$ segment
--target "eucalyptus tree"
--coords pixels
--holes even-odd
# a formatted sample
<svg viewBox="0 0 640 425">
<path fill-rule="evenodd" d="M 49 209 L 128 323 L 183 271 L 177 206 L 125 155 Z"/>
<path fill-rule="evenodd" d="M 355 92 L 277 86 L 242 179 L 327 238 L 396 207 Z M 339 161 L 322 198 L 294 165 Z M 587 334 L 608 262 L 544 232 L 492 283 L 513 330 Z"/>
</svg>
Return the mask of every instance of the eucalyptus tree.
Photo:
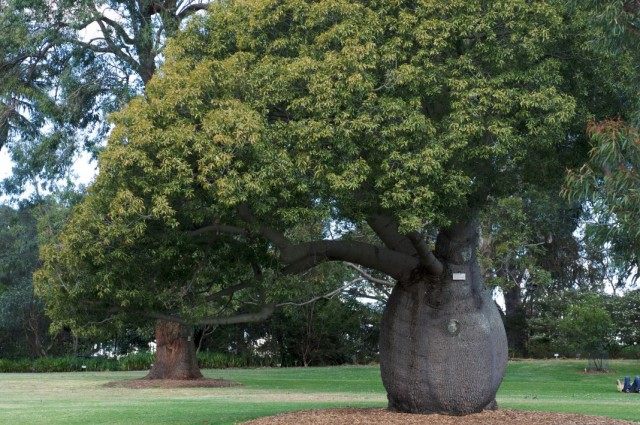
<svg viewBox="0 0 640 425">
<path fill-rule="evenodd" d="M 585 152 L 587 120 L 607 116 L 622 108 L 624 77 L 635 72 L 626 57 L 607 55 L 589 46 L 598 29 L 585 19 L 586 10 L 557 1 L 401 1 L 281 0 L 277 1 L 232 1 L 211 5 L 206 17 L 198 18 L 168 46 L 163 71 L 148 83 L 145 97 L 136 98 L 113 118 L 116 126 L 101 160 L 100 176 L 91 196 L 79 209 L 58 248 L 59 259 L 43 259 L 51 272 L 42 281 L 54 286 L 56 264 L 76 270 L 75 257 L 91 264 L 89 277 L 114 268 L 100 261 L 103 252 L 115 253 L 141 241 L 147 247 L 167 236 L 165 229 L 228 241 L 254 241 L 283 274 L 300 274 L 328 261 L 345 261 L 396 280 L 382 318 L 380 342 L 381 371 L 391 410 L 467 414 L 492 406 L 506 366 L 507 348 L 504 326 L 489 291 L 485 290 L 477 259 L 478 215 L 495 200 L 529 187 L 555 192 L 565 167 L 580 161 Z M 123 261 L 121 276 L 101 275 L 93 284 L 107 286 L 117 297 L 119 285 L 154 285 Z M 340 223 L 340 234 L 301 235 L 293 230 L 311 221 L 323 222 L 327 230 Z M 374 241 L 363 238 L 357 229 L 367 227 L 377 236 Z M 101 247 L 74 245 L 76 240 L 90 240 Z M 177 253 L 185 245 L 168 240 Z M 176 264 L 188 265 L 185 253 Z M 160 231 L 147 233 L 161 222 Z"/>
<path fill-rule="evenodd" d="M 49 342 L 46 329 L 48 323 L 43 310 L 42 302 L 33 296 L 31 273 L 37 267 L 38 255 L 37 236 L 35 226 L 34 207 L 26 205 L 18 209 L 0 205 L 0 356 L 20 356 L 39 357 L 47 354 Z"/>
<path fill-rule="evenodd" d="M 624 287 L 629 279 L 637 280 L 640 261 L 640 228 L 638 224 L 640 217 L 640 179 L 638 175 L 640 164 L 640 107 L 637 94 L 640 89 L 640 80 L 636 78 L 632 87 L 632 95 L 625 98 L 628 104 L 626 109 L 600 119 L 593 119 L 589 126 L 590 148 L 587 160 L 570 171 L 563 191 L 567 199 L 585 203 L 584 228 L 585 237 L 591 245 L 603 253 L 605 267 L 613 271 L 610 277 L 615 287 Z M 595 46 L 610 55 L 628 55 L 638 62 L 638 43 L 640 39 L 640 4 L 636 1 L 606 1 L 594 5 L 596 18 L 607 31 Z"/>
<path fill-rule="evenodd" d="M 0 43 L 0 148 L 7 147 L 14 163 L 12 176 L 4 182 L 6 192 L 22 193 L 28 183 L 49 186 L 68 174 L 77 154 L 84 151 L 94 154 L 100 149 L 110 128 L 106 116 L 143 91 L 146 84 L 152 77 L 161 61 L 166 39 L 176 33 L 184 21 L 194 14 L 207 8 L 207 2 L 195 0 L 173 0 L 161 1 L 139 0 L 115 1 L 106 0 L 56 1 L 30 0 L 4 0 L 0 6 L 0 27 L 5 35 Z"/>
</svg>

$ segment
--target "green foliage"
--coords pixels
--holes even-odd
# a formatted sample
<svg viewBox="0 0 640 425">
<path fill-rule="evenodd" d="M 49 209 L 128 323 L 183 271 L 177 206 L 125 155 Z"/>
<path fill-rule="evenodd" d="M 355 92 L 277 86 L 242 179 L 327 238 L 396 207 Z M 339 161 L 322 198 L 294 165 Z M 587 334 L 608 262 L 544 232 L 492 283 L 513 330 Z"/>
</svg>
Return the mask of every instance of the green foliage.
<svg viewBox="0 0 640 425">
<path fill-rule="evenodd" d="M 360 303 L 354 299 L 333 298 L 328 300 L 323 300 L 300 307 L 295 306 L 285 308 L 277 312 L 267 325 L 267 342 L 259 350 L 269 352 L 274 352 L 275 358 L 282 366 L 309 365 L 313 366 L 358 363 L 365 364 L 376 360 L 379 326 L 381 315 L 380 309 Z"/>
<path fill-rule="evenodd" d="M 43 306 L 41 301 L 34 297 L 31 274 L 37 268 L 38 256 L 38 249 L 35 225 L 36 221 L 37 207 L 32 205 L 26 205 L 16 209 L 0 205 L 0 289 L 0 348 L 0 356 L 40 356 L 44 354 L 46 346 L 50 343 L 46 330 L 48 323 L 44 316 Z"/>
<path fill-rule="evenodd" d="M 610 297 L 607 301 L 607 308 L 610 312 L 611 316 L 615 323 L 616 338 L 623 347 L 633 352 L 631 347 L 635 347 L 636 352 L 640 351 L 640 325 L 640 289 L 625 292 L 622 296 L 616 296 Z"/>
<path fill-rule="evenodd" d="M 0 359 L 0 373 L 23 373 L 78 372 L 129 371 L 149 370 L 155 359 L 154 354 L 149 352 L 135 352 L 115 358 L 99 357 L 78 357 L 74 356 L 58 357 L 42 357 L 35 359 Z M 259 357 L 246 355 L 240 356 L 227 353 L 199 352 L 197 356 L 200 368 L 218 369 L 231 368 L 272 366 L 276 363 L 271 360 Z"/>
<path fill-rule="evenodd" d="M 0 29 L 3 35 L 0 46 L 0 149 L 7 148 L 13 161 L 12 175 L 3 182 L 3 190 L 15 194 L 23 193 L 28 184 L 49 187 L 57 187 L 61 178 L 68 177 L 76 154 L 83 151 L 95 154 L 100 150 L 111 127 L 106 116 L 124 105 L 133 95 L 141 93 L 161 58 L 166 39 L 178 31 L 181 24 L 197 11 L 207 7 L 187 0 L 167 1 L 62 0 L 54 2 L 38 0 L 3 0 L 0 4 Z"/>
<path fill-rule="evenodd" d="M 19 372 L 37 372 L 41 373 L 48 372 L 70 372 L 87 370 L 88 371 L 113 371 L 118 370 L 118 363 L 115 359 L 97 358 L 61 357 L 43 357 L 33 360 L 12 360 L 0 359 L 0 372 L 4 373 Z M 86 369 L 81 367 L 86 365 Z"/>
<path fill-rule="evenodd" d="M 541 201 L 534 196 L 528 199 L 517 196 L 502 198 L 497 200 L 483 212 L 482 223 L 481 264 L 488 278 L 487 285 L 500 287 L 504 292 L 525 281 L 527 288 L 545 287 L 551 284 L 552 278 L 549 272 L 540 267 L 540 257 L 544 255 L 551 241 L 547 242 L 552 236 L 545 234 L 545 229 L 540 222 L 544 220 L 532 206 Z"/>
<path fill-rule="evenodd" d="M 638 133 L 640 118 L 640 107 L 637 94 L 640 82 L 636 75 L 632 78 L 624 91 L 624 97 L 627 107 L 602 119 L 596 119 L 590 124 L 589 132 L 591 137 L 589 157 L 581 167 L 576 167 L 569 172 L 563 194 L 568 198 L 577 200 L 586 204 L 585 219 L 585 234 L 587 242 L 603 253 L 621 287 L 629 276 L 637 277 L 640 252 L 640 229 L 638 219 L 640 181 L 637 176 L 640 163 L 640 148 Z M 638 58 L 638 26 L 640 22 L 640 9 L 636 1 L 608 0 L 600 2 L 589 2 L 594 9 L 594 17 L 605 30 L 595 46 L 606 54 L 628 56 L 637 64 Z"/>
<path fill-rule="evenodd" d="M 289 1 L 284 3 L 260 2 L 235 2 L 213 6 L 208 19 L 194 24 L 169 47 L 164 73 L 149 86 L 147 99 L 138 99 L 114 118 L 118 125 L 103 161 L 106 172 L 123 179 L 140 166 L 150 175 L 153 158 L 161 152 L 171 156 L 176 181 L 195 179 L 213 197 L 218 209 L 249 201 L 272 222 L 291 223 L 311 213 L 336 205 L 341 216 L 353 220 L 380 209 L 392 212 L 404 230 L 420 229 L 424 223 L 440 226 L 485 203 L 486 194 L 506 194 L 524 183 L 541 184 L 562 172 L 557 150 L 569 131 L 579 140 L 587 117 L 611 97 L 588 98 L 593 111 L 588 111 L 583 89 L 612 74 L 591 70 L 595 63 L 602 68 L 612 65 L 584 47 L 584 41 L 591 35 L 580 15 L 569 18 L 559 5 L 550 3 L 494 2 L 481 5 L 464 2 L 429 2 L 413 8 L 408 4 Z M 197 169 L 184 167 L 188 157 Z M 116 159 L 126 154 L 130 165 Z"/>
<path fill-rule="evenodd" d="M 569 305 L 558 325 L 561 340 L 565 342 L 567 348 L 571 349 L 575 352 L 585 351 L 587 353 L 598 353 L 603 351 L 607 351 L 613 341 L 614 331 L 614 323 L 609 312 L 606 310 L 603 298 L 597 295 L 585 296 L 577 302 Z"/>
<path fill-rule="evenodd" d="M 611 265 L 619 274 L 622 281 L 628 276 L 637 274 L 637 269 L 640 262 L 640 227 L 638 223 L 640 219 L 640 179 L 637 174 L 640 163 L 640 144 L 637 129 L 620 120 L 611 120 L 595 124 L 591 127 L 592 143 L 589 161 L 580 168 L 569 173 L 565 193 L 568 196 L 588 203 L 588 219 L 585 231 L 586 238 L 595 246 L 606 252 L 610 258 Z"/>
<path fill-rule="evenodd" d="M 397 221 L 401 231 L 437 229 L 474 214 L 508 195 L 558 190 L 565 167 L 581 160 L 586 144 L 585 123 L 622 110 L 627 78 L 635 72 L 627 55 L 611 55 L 588 44 L 598 33 L 585 8 L 573 8 L 564 2 L 497 1 L 477 3 L 456 0 L 428 2 L 262 0 L 214 3 L 205 17 L 197 17 L 167 46 L 165 67 L 147 84 L 145 96 L 134 99 L 124 110 L 113 115 L 115 127 L 100 161 L 100 175 L 60 236 L 42 248 L 43 267 L 36 275 L 37 292 L 45 299 L 57 329 L 64 326 L 93 333 L 143 317 L 150 311 L 170 312 L 192 321 L 242 306 L 242 299 L 234 298 L 229 308 L 206 300 L 216 291 L 253 277 L 252 261 L 268 270 L 260 286 L 244 299 L 264 304 L 279 298 L 265 290 L 279 287 L 275 247 L 254 236 L 260 226 L 239 219 L 238 207 L 248 206 L 260 225 L 270 226 L 298 242 L 327 236 L 331 221 L 345 224 L 343 239 L 360 236 L 352 232 L 373 214 L 386 214 Z M 195 239 L 189 232 L 211 224 L 245 227 L 240 233 Z M 532 229 L 522 228 L 516 242 L 533 238 Z M 529 272 L 541 280 L 549 280 L 542 268 Z M 502 255 L 514 246 L 507 242 L 496 245 Z"/>
</svg>

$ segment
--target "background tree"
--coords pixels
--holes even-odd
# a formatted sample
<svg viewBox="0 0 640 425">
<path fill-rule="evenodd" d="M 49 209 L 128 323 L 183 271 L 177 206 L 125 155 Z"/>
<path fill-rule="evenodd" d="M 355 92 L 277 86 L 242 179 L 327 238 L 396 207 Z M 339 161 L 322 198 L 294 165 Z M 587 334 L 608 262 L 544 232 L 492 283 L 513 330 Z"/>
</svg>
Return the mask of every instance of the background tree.
<svg viewBox="0 0 640 425">
<path fill-rule="evenodd" d="M 47 331 L 50 321 L 45 315 L 43 302 L 34 295 L 32 275 L 39 265 L 38 254 L 38 220 L 47 221 L 48 228 L 54 228 L 59 225 L 74 198 L 71 194 L 60 194 L 42 199 L 37 202 L 22 202 L 18 207 L 0 206 L 0 357 L 36 357 L 63 353 L 73 344 L 71 336 L 66 329 L 52 335 Z"/>
<path fill-rule="evenodd" d="M 206 2 L 192 1 L 155 1 L 147 0 L 115 1 L 89 0 L 75 1 L 5 0 L 0 11 L 0 26 L 6 36 L 0 44 L 2 79 L 0 85 L 0 148 L 8 147 L 14 166 L 12 175 L 4 183 L 5 192 L 20 194 L 28 184 L 50 186 L 68 174 L 79 152 L 97 153 L 110 129 L 106 115 L 118 109 L 135 95 L 141 93 L 161 62 L 165 41 L 179 30 L 181 23 L 195 13 L 207 8 Z"/>
<path fill-rule="evenodd" d="M 561 341 L 566 345 L 566 349 L 578 354 L 584 354 L 594 361 L 596 370 L 606 370 L 603 359 L 607 358 L 614 332 L 614 323 L 610 314 L 605 307 L 603 298 L 593 294 L 576 301 L 568 306 L 558 326 Z"/>
<path fill-rule="evenodd" d="M 639 188 L 638 169 L 640 162 L 640 144 L 638 137 L 638 129 L 640 121 L 640 109 L 636 96 L 629 97 L 627 109 L 600 119 L 594 119 L 589 128 L 591 143 L 588 160 L 580 167 L 576 167 L 569 173 L 564 193 L 567 198 L 585 203 L 585 236 L 595 248 L 603 252 L 607 265 L 613 272 L 614 283 L 623 288 L 629 279 L 636 280 L 640 255 L 640 229 L 638 225 Z M 597 48 L 609 55 L 627 55 L 638 61 L 637 45 L 640 25 L 640 4 L 635 1 L 605 1 L 593 5 L 595 12 L 594 19 L 603 26 L 605 36 L 598 39 Z M 631 90 L 637 94 L 640 82 L 635 78 Z"/>
<path fill-rule="evenodd" d="M 127 195 L 110 201 L 106 193 L 115 189 L 98 180 L 63 231 L 55 234 L 41 250 L 45 266 L 36 273 L 37 293 L 47 302 L 47 312 L 53 320 L 53 330 L 67 327 L 81 335 L 105 336 L 128 326 L 142 325 L 156 319 L 156 359 L 148 379 L 193 379 L 202 377 L 197 365 L 192 327 L 197 324 L 212 325 L 261 320 L 272 313 L 274 306 L 268 303 L 260 310 L 237 315 L 228 315 L 241 303 L 236 293 L 254 286 L 259 286 L 249 301 L 266 303 L 259 285 L 263 277 L 251 247 L 242 251 L 234 244 L 227 241 L 208 241 L 204 243 L 197 237 L 162 222 L 150 223 L 140 213 L 144 205 Z M 108 168 L 104 160 L 101 165 Z"/>
<path fill-rule="evenodd" d="M 47 353 L 48 339 L 47 328 L 48 322 L 45 318 L 42 303 L 33 296 L 31 275 L 37 266 L 38 256 L 37 237 L 32 209 L 27 206 L 17 210 L 7 207 L 0 207 L 0 326 L 4 335 L 0 352 L 3 357 L 9 357 L 23 355 L 34 357 L 42 356 Z"/>
<path fill-rule="evenodd" d="M 622 346 L 627 348 L 636 347 L 636 350 L 640 353 L 640 320 L 640 289 L 629 291 L 620 297 L 614 296 L 610 298 L 608 308 L 615 323 L 616 335 L 616 340 L 620 342 Z"/>
<path fill-rule="evenodd" d="M 4 133 L 14 165 L 12 175 L 4 183 L 4 190 L 19 195 L 30 182 L 38 190 L 40 185 L 51 188 L 56 185 L 61 177 L 67 176 L 78 153 L 84 151 L 95 154 L 103 144 L 104 139 L 110 128 L 106 115 L 126 103 L 134 95 L 142 93 L 161 61 L 166 39 L 178 31 L 183 21 L 207 7 L 206 1 L 68 1 L 52 2 L 12 0 L 3 3 L 2 21 L 8 35 L 7 41 L 1 46 L 8 78 L 0 85 L 0 99 L 6 98 L 0 128 Z M 157 332 L 163 333 L 160 321 Z"/>
<path fill-rule="evenodd" d="M 382 319 L 380 347 L 382 376 L 392 409 L 414 412 L 470 413 L 491 405 L 506 365 L 506 341 L 499 313 L 484 287 L 476 256 L 478 214 L 494 200 L 530 187 L 555 192 L 565 166 L 578 162 L 586 147 L 585 126 L 590 117 L 604 117 L 624 108 L 625 78 L 636 75 L 626 55 L 608 56 L 588 45 L 597 32 L 583 11 L 559 2 L 494 2 L 368 3 L 331 0 L 315 2 L 293 1 L 253 3 L 237 2 L 211 5 L 209 17 L 197 20 L 171 44 L 161 76 L 150 81 L 144 98 L 138 98 L 114 118 L 117 126 L 101 161 L 101 176 L 93 189 L 94 197 L 83 204 L 69 228 L 70 235 L 97 226 L 91 233 L 118 236 L 97 251 L 63 240 L 60 257 L 48 264 L 64 264 L 81 251 L 97 276 L 111 268 L 98 261 L 103 252 L 115 252 L 146 237 L 146 229 L 160 227 L 153 235 L 193 232 L 214 234 L 228 242 L 246 235 L 278 258 L 284 274 L 300 273 L 328 261 L 346 261 L 384 274 L 397 280 Z M 321 238 L 297 235 L 292 230 L 315 219 L 327 224 Z M 350 230 L 367 226 L 378 238 L 374 244 Z M 474 391 L 450 392 L 451 382 L 474 382 Z M 330 236 L 330 223 L 341 223 L 344 231 Z M 109 281 L 119 285 L 134 280 L 137 274 Z M 179 242 L 167 237 L 166 250 Z M 465 346 L 464 356 L 451 356 Z"/>
</svg>

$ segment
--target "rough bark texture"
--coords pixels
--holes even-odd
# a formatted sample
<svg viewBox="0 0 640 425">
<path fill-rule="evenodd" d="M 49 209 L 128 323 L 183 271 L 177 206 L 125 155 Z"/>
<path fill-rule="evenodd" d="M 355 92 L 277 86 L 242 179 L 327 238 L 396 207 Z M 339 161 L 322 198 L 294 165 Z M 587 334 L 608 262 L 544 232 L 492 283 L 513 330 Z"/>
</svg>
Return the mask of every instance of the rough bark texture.
<svg viewBox="0 0 640 425">
<path fill-rule="evenodd" d="M 146 379 L 165 379 L 180 380 L 199 379 L 203 377 L 198 366 L 193 335 L 193 329 L 178 323 L 159 320 L 156 323 L 155 332 L 157 348 L 155 361 Z"/>
<path fill-rule="evenodd" d="M 387 391 L 390 410 L 413 413 L 439 413 L 462 415 L 495 408 L 495 395 L 504 375 L 507 359 L 507 340 L 502 320 L 489 291 L 484 288 L 475 253 L 477 234 L 475 222 L 458 224 L 440 233 L 436 245 L 436 255 L 444 265 L 444 273 L 437 278 L 416 271 L 414 279 L 395 286 L 387 304 L 382 321 L 380 340 L 380 359 L 382 379 Z M 465 273 L 465 280 L 452 280 L 453 273 Z"/>
<path fill-rule="evenodd" d="M 522 292 L 520 286 L 514 286 L 504 292 L 505 306 L 505 314 L 504 321 L 508 342 L 508 346 L 513 355 L 519 357 L 527 357 L 527 336 L 528 332 L 525 308 L 522 301 Z"/>
</svg>

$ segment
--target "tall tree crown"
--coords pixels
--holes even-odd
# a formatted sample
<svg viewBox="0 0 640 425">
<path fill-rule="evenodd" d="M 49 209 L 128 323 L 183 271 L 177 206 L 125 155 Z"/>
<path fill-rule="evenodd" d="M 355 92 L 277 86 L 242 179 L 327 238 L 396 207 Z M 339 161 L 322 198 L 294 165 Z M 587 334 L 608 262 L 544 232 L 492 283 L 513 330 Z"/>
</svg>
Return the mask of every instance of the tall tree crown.
<svg viewBox="0 0 640 425">
<path fill-rule="evenodd" d="M 147 86 L 146 93 L 112 116 L 116 125 L 100 161 L 100 173 L 86 200 L 78 207 L 59 243 L 43 250 L 45 266 L 39 275 L 40 286 L 55 296 L 59 269 L 67 273 L 64 280 L 79 282 L 77 299 L 97 294 L 106 301 L 167 304 L 202 259 L 204 275 L 225 276 L 230 253 L 239 252 L 236 278 L 251 273 L 245 260 L 253 256 L 270 263 L 276 250 L 288 273 L 301 272 L 323 261 L 343 260 L 372 268 L 402 281 L 409 281 L 421 267 L 433 274 L 442 274 L 441 258 L 457 244 L 444 229 L 445 244 L 434 254 L 425 235 L 467 219 L 495 198 L 526 189 L 558 190 L 566 165 L 582 159 L 587 120 L 620 111 L 630 67 L 624 56 L 608 55 L 588 46 L 596 31 L 584 17 L 585 11 L 571 8 L 565 2 L 367 1 L 238 0 L 212 4 L 207 17 L 198 17 L 167 46 L 165 64 Z M 380 240 L 372 243 L 348 232 L 367 223 Z M 319 224 L 324 238 L 313 240 L 319 233 L 291 231 L 307 223 Z M 214 237 L 210 246 L 188 238 L 194 235 Z M 343 224 L 339 237 L 328 235 Z M 228 242 L 250 249 L 237 251 Z M 164 287 L 168 297 L 157 298 Z"/>
<path fill-rule="evenodd" d="M 255 202 L 257 211 L 269 211 L 269 220 L 286 223 L 307 212 L 323 209 L 354 221 L 381 211 L 391 211 L 403 230 L 419 230 L 427 223 L 440 227 L 458 219 L 461 213 L 483 206 L 488 196 L 499 196 L 526 185 L 557 184 L 570 154 L 574 157 L 589 116 L 609 113 L 613 93 L 612 58 L 599 57 L 585 46 L 590 31 L 579 22 L 568 22 L 567 10 L 552 2 L 499 1 L 491 2 L 349 2 L 333 1 L 238 1 L 214 5 L 208 18 L 199 21 L 172 43 L 161 77 L 152 82 L 146 97 L 138 99 L 114 119 L 119 126 L 102 166 L 127 172 L 113 156 L 139 153 L 139 166 L 159 154 L 171 156 L 171 174 L 177 181 L 193 182 L 210 194 L 219 206 L 232 207 L 244 202 Z M 597 85 L 597 91 L 585 90 L 583 86 Z"/>
</svg>

